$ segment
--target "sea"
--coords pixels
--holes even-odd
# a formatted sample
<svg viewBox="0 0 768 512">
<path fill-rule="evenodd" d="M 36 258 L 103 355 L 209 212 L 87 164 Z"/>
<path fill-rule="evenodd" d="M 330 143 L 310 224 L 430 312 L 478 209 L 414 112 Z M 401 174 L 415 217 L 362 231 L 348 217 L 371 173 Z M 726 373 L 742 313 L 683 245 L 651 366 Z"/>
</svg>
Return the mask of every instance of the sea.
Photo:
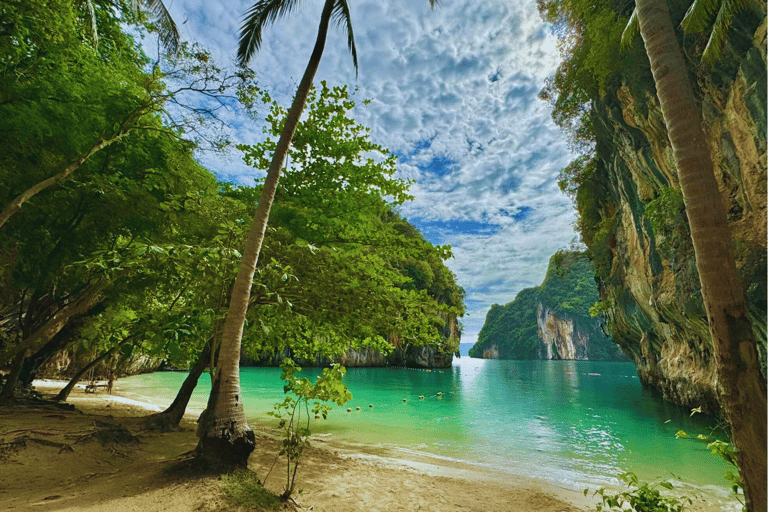
<svg viewBox="0 0 768 512">
<path fill-rule="evenodd" d="M 469 464 L 473 466 L 546 480 L 576 490 L 619 486 L 618 474 L 630 471 L 649 483 L 668 479 L 687 496 L 705 495 L 709 500 L 723 500 L 723 510 L 735 509 L 724 474 L 733 468 L 708 451 L 705 442 L 695 439 L 696 434 L 708 434 L 717 428 L 717 420 L 664 401 L 658 394 L 640 385 L 633 363 L 581 361 L 520 361 L 472 359 L 466 355 L 469 345 L 462 345 L 462 358 L 454 358 L 453 367 L 441 370 L 419 370 L 399 368 L 348 368 L 344 381 L 354 397 L 342 407 L 334 407 L 326 420 L 312 420 L 311 431 L 337 442 L 388 450 L 405 458 L 423 456 Z M 241 368 L 241 387 L 248 422 L 269 425 L 278 421 L 267 414 L 284 396 L 279 368 Z M 122 378 L 117 384 L 136 398 L 152 398 L 155 403 L 170 404 L 186 375 L 180 372 L 159 372 Z M 210 380 L 204 374 L 189 406 L 203 410 L 210 388 Z M 301 374 L 313 381 L 321 370 L 307 367 Z M 689 439 L 676 439 L 678 430 L 687 431 Z"/>
</svg>

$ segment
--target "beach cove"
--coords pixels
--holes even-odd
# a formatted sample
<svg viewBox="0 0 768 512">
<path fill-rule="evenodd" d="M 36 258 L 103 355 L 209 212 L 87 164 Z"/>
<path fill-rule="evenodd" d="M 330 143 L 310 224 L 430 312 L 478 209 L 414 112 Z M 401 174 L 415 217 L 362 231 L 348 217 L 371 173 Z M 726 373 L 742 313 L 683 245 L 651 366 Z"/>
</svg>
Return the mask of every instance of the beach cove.
<svg viewBox="0 0 768 512">
<path fill-rule="evenodd" d="M 313 448 L 299 474 L 306 491 L 296 499 L 315 510 L 590 510 L 594 499 L 584 497 L 582 491 L 603 486 L 619 488 L 616 474 L 627 469 L 650 481 L 669 478 L 669 471 L 681 478 L 673 481 L 680 492 L 695 499 L 690 511 L 738 510 L 738 504 L 718 480 L 727 468 L 699 445 L 673 437 L 679 427 L 695 433 L 707 427 L 706 418 L 691 419 L 685 411 L 668 405 L 641 389 L 628 364 L 563 361 L 489 361 L 461 358 L 451 369 L 426 371 L 399 369 L 350 369 L 345 379 L 354 396 L 350 403 L 331 412 L 328 420 L 313 422 Z M 71 398 L 72 403 L 90 413 L 138 418 L 168 405 L 185 373 L 160 372 L 121 379 L 116 383 L 116 395 L 86 394 L 79 388 Z M 282 395 L 278 368 L 243 368 L 241 372 L 247 415 L 261 442 L 249 465 L 259 476 L 265 475 L 277 451 L 276 421 L 265 414 Z M 195 421 L 208 396 L 207 378 L 202 378 L 179 433 L 166 434 L 175 438 L 163 443 L 165 450 L 178 443 L 178 455 L 195 447 Z M 284 474 L 272 474 L 267 486 L 279 492 Z M 53 393 L 62 383 L 37 382 L 37 389 Z M 144 429 L 139 420 L 130 420 L 138 431 Z M 313 378 L 317 369 L 305 369 L 307 378 Z M 334 505 L 322 508 L 323 499 L 330 499 Z"/>
</svg>

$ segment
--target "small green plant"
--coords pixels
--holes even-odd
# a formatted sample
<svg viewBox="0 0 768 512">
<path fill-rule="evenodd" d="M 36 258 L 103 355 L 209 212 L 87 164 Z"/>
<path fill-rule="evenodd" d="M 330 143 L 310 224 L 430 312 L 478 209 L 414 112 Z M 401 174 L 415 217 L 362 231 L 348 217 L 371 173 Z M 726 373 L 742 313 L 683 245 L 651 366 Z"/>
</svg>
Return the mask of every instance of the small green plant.
<svg viewBox="0 0 768 512">
<path fill-rule="evenodd" d="M 601 502 L 596 504 L 596 511 L 613 510 L 631 510 L 637 512 L 683 512 L 686 504 L 692 504 L 691 500 L 684 496 L 678 498 L 662 495 L 658 489 L 660 487 L 670 490 L 674 487 L 670 482 L 666 481 L 650 484 L 643 482 L 639 482 L 637 476 L 631 472 L 626 472 L 619 475 L 620 479 L 625 482 L 630 489 L 616 494 L 610 494 L 602 487 L 592 494 L 601 496 Z M 584 496 L 588 495 L 590 489 L 584 489 Z M 630 508 L 626 509 L 627 504 Z"/>
<path fill-rule="evenodd" d="M 279 497 L 265 489 L 259 481 L 255 473 L 248 470 L 237 470 L 232 473 L 221 477 L 221 486 L 226 498 L 227 503 L 231 506 L 236 507 L 245 507 L 251 510 L 259 510 L 263 511 L 276 510 L 281 504 Z"/>
<path fill-rule="evenodd" d="M 724 478 L 729 482 L 731 491 L 736 495 L 737 499 L 741 502 L 739 495 L 743 493 L 743 480 L 741 476 L 737 465 L 736 456 L 732 442 L 723 441 L 713 436 L 717 430 L 726 430 L 725 424 L 721 423 L 711 428 L 708 434 L 699 434 L 692 437 L 685 431 L 681 429 L 676 432 L 675 437 L 678 439 L 696 439 L 707 443 L 706 447 L 712 454 L 716 455 L 726 462 L 733 466 L 733 470 L 729 470 L 724 474 Z M 692 409 L 690 416 L 702 412 L 700 407 Z M 742 503 L 742 510 L 746 511 L 746 506 Z"/>
<path fill-rule="evenodd" d="M 287 460 L 286 473 L 287 477 L 286 486 L 281 498 L 286 500 L 293 494 L 299 462 L 305 448 L 309 446 L 310 424 L 313 417 L 320 415 L 325 419 L 332 407 L 329 402 L 342 406 L 353 397 L 341 381 L 346 371 L 343 366 L 336 364 L 324 369 L 314 384 L 307 379 L 296 376 L 302 370 L 289 358 L 285 358 L 281 365 L 282 372 L 281 379 L 286 382 L 284 389 L 286 396 L 283 402 L 275 404 L 274 411 L 267 413 L 280 420 L 278 427 L 283 433 L 282 448 L 275 460 L 275 464 L 280 456 L 285 455 Z M 310 413 L 310 401 L 314 402 Z M 269 478 L 270 471 L 265 478 Z"/>
</svg>

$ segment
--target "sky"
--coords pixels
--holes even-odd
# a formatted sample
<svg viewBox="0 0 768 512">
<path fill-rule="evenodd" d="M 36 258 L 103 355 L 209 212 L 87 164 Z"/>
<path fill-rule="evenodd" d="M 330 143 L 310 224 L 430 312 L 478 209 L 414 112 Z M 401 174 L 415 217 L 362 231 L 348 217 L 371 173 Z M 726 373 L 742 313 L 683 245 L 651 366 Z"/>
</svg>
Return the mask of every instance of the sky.
<svg viewBox="0 0 768 512">
<path fill-rule="evenodd" d="M 371 139 L 399 156 L 398 177 L 415 180 L 409 192 L 416 198 L 399 209 L 433 244 L 451 245 L 454 257 L 446 262 L 467 294 L 462 343 L 475 343 L 490 305 L 510 303 L 521 289 L 541 284 L 550 256 L 573 241 L 575 212 L 569 199 L 558 190 L 557 173 L 573 159 L 563 135 L 553 123 L 548 105 L 536 97 L 559 63 L 555 37 L 539 15 L 534 0 L 445 0 L 433 11 L 428 0 L 349 1 L 359 65 L 357 78 L 344 31 L 332 27 L 315 81 L 327 80 L 329 86 L 347 84 L 356 94 L 355 121 L 371 128 Z M 297 10 L 264 30 L 262 46 L 250 63 L 258 81 L 279 103 L 288 106 L 314 46 L 323 0 L 303 0 Z M 201 43 L 221 66 L 234 61 L 242 16 L 254 1 L 164 0 L 184 40 Z M 259 175 L 244 164 L 237 152 L 226 157 L 202 153 L 199 160 L 221 179 L 250 186 Z M 232 110 L 223 114 L 232 124 L 232 139 L 250 145 L 262 140 L 261 127 Z M 372 100 L 364 107 L 362 99 Z"/>
</svg>

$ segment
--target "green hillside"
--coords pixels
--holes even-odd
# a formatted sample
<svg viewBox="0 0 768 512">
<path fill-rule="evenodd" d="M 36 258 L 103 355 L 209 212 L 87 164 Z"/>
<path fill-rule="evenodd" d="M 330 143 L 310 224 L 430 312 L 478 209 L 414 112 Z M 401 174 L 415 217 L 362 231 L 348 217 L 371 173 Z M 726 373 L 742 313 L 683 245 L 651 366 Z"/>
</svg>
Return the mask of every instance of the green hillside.
<svg viewBox="0 0 768 512">
<path fill-rule="evenodd" d="M 545 279 L 540 286 L 521 290 L 513 301 L 503 306 L 494 304 L 488 312 L 485 323 L 478 336 L 478 341 L 469 352 L 471 357 L 481 357 L 495 345 L 500 359 L 547 359 L 547 348 L 540 336 L 538 322 L 540 307 L 544 316 L 548 311 L 562 324 L 572 320 L 574 332 L 586 337 L 588 341 L 581 358 L 593 360 L 614 360 L 625 359 L 619 349 L 600 328 L 601 317 L 592 318 L 588 310 L 599 298 L 592 265 L 585 253 L 558 251 L 550 260 Z"/>
</svg>

